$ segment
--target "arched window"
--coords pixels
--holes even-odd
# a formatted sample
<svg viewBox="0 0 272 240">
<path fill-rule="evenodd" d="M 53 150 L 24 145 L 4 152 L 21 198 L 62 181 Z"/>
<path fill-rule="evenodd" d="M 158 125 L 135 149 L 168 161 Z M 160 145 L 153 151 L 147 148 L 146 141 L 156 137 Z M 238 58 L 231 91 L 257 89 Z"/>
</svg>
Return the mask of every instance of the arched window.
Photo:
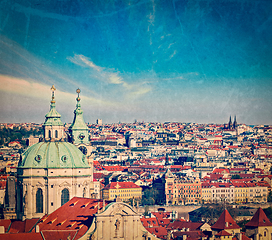
<svg viewBox="0 0 272 240">
<path fill-rule="evenodd" d="M 58 132 L 59 131 L 55 130 L 55 138 L 58 138 Z"/>
<path fill-rule="evenodd" d="M 66 188 L 62 190 L 61 195 L 61 206 L 65 204 L 65 203 L 69 201 L 69 190 Z"/>
<path fill-rule="evenodd" d="M 86 196 L 86 188 L 84 188 L 83 191 L 83 198 L 87 197 Z"/>
<path fill-rule="evenodd" d="M 48 133 L 48 137 L 51 138 L 51 130 L 49 130 Z"/>
<path fill-rule="evenodd" d="M 41 188 L 38 188 L 37 192 L 36 193 L 36 213 L 43 213 L 43 193 Z"/>
</svg>

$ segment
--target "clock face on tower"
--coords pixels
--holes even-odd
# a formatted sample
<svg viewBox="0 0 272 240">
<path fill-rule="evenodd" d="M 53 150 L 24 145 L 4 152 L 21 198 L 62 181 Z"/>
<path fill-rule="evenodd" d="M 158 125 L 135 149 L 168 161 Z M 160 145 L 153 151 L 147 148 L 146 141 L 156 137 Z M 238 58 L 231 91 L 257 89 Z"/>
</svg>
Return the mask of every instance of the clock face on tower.
<svg viewBox="0 0 272 240">
<path fill-rule="evenodd" d="M 85 135 L 81 133 L 78 137 L 81 141 L 85 138 Z"/>
<path fill-rule="evenodd" d="M 85 146 L 81 146 L 80 145 L 79 150 L 81 150 L 81 151 L 85 156 L 87 153 L 87 148 Z"/>
</svg>

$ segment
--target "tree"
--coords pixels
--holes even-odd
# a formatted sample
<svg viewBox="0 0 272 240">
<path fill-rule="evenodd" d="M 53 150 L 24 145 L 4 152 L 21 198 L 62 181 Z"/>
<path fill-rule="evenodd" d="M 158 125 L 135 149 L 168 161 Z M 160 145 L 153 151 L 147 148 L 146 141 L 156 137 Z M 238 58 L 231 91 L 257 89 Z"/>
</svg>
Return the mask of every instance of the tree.
<svg viewBox="0 0 272 240">
<path fill-rule="evenodd" d="M 160 195 L 159 197 L 159 192 L 155 189 L 150 188 L 146 188 L 143 192 L 142 199 L 142 203 L 143 207 L 145 205 L 153 205 L 157 203 L 158 203 L 159 199 Z"/>
<path fill-rule="evenodd" d="M 270 202 L 272 202 L 272 192 L 270 191 L 267 197 L 267 201 Z"/>
<path fill-rule="evenodd" d="M 241 176 L 239 174 L 236 174 L 232 175 L 231 179 L 241 179 Z"/>
</svg>

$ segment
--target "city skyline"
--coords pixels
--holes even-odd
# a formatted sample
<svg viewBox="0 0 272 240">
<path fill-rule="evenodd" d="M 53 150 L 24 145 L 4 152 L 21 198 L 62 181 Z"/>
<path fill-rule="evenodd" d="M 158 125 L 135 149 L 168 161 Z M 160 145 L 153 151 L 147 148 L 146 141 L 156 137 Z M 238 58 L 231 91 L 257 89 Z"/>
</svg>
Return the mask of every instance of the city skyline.
<svg viewBox="0 0 272 240">
<path fill-rule="evenodd" d="M 51 96 L 50 88 L 54 84 L 57 90 L 55 95 L 57 111 L 62 115 L 62 121 L 70 123 L 73 119 L 73 112 L 76 106 L 77 88 L 81 89 L 81 102 L 85 121 L 92 123 L 101 118 L 104 123 L 143 121 L 148 122 L 167 122 L 227 123 L 230 115 L 237 118 L 238 123 L 255 124 L 272 124 L 272 47 L 271 18 L 272 2 L 259 0 L 250 2 L 240 0 L 220 1 L 207 0 L 203 1 L 117 1 L 106 1 L 94 3 L 80 2 L 72 2 L 68 4 L 53 1 L 43 2 L 33 0 L 26 2 L 14 1 L 1 3 L 0 27 L 1 31 L 0 46 L 0 109 L 1 113 L 0 122 L 44 122 L 44 116 L 49 108 Z"/>
</svg>

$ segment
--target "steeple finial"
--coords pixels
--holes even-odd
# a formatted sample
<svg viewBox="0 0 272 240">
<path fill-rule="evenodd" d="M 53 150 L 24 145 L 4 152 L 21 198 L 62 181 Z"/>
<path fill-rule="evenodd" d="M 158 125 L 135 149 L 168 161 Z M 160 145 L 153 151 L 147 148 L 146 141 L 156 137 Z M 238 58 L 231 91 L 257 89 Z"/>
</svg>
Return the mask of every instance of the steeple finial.
<svg viewBox="0 0 272 240">
<path fill-rule="evenodd" d="M 80 101 L 80 99 L 79 95 L 81 91 L 79 88 L 75 91 L 78 93 L 78 96 L 76 100 L 79 101 Z"/>
<path fill-rule="evenodd" d="M 51 88 L 52 94 L 52 98 L 51 103 L 55 103 L 55 101 L 54 98 L 55 100 L 54 93 L 56 89 L 54 85 L 53 84 Z"/>
</svg>

